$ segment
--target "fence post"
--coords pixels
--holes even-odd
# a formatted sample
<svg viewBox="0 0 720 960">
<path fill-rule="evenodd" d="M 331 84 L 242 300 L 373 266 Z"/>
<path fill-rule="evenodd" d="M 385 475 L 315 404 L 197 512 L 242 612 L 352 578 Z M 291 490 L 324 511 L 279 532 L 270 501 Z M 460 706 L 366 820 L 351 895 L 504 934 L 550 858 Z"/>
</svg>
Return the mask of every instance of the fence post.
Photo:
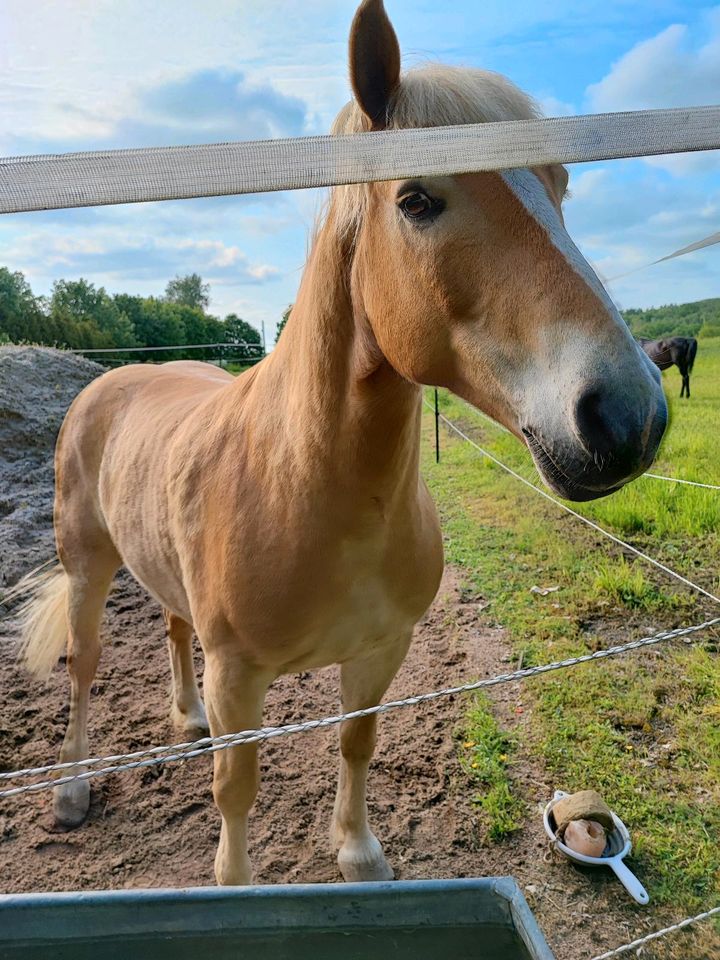
<svg viewBox="0 0 720 960">
<path fill-rule="evenodd" d="M 436 463 L 440 463 L 440 447 L 439 424 L 439 408 L 438 391 L 435 387 L 434 392 L 435 429 L 435 443 Z"/>
</svg>

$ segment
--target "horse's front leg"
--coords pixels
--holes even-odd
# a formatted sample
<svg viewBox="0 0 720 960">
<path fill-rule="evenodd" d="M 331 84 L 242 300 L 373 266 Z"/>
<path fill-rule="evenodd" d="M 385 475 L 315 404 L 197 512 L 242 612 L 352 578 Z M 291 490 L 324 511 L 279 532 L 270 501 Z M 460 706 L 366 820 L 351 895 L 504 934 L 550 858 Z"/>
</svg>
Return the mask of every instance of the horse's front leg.
<svg viewBox="0 0 720 960">
<path fill-rule="evenodd" d="M 223 885 L 243 885 L 251 883 L 252 871 L 247 849 L 247 819 L 256 795 L 259 781 L 256 743 L 221 750 L 214 753 L 214 771 L 213 790 L 215 801 L 222 818 L 220 839 L 215 860 L 216 883 Z M 206 655 L 205 680 L 205 698 L 211 733 L 215 736 L 261 727 L 265 693 L 276 675 L 247 664 L 224 647 Z"/>
<path fill-rule="evenodd" d="M 345 881 L 391 880 L 395 876 L 384 855 L 381 845 L 368 826 L 366 794 L 368 768 L 376 743 L 376 715 L 345 721 L 340 732 L 341 758 L 340 773 L 332 826 L 332 837 L 338 852 L 338 864 Z M 344 713 L 376 705 L 380 701 L 405 657 L 412 635 L 410 630 L 392 644 L 364 659 L 355 659 L 342 664 L 341 671 L 342 703 Z"/>
</svg>

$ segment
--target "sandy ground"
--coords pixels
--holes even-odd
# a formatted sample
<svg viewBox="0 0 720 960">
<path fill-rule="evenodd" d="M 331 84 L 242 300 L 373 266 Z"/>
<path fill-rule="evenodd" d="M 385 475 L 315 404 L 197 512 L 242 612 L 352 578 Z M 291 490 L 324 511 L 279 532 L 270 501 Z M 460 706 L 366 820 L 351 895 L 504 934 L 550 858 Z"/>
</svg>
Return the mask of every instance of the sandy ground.
<svg viewBox="0 0 720 960">
<path fill-rule="evenodd" d="M 556 787 L 536 764 L 520 759 L 511 771 L 528 808 L 527 824 L 509 842 L 490 844 L 483 840 L 481 825 L 457 759 L 457 735 L 467 703 L 464 698 L 449 698 L 381 717 L 379 743 L 371 773 L 369 806 L 372 822 L 399 879 L 502 875 L 515 876 L 559 960 L 585 960 L 678 918 L 669 912 L 634 907 L 608 873 L 584 873 L 550 856 L 538 811 Z M 0 801 L 0 892 L 204 885 L 213 883 L 212 863 L 220 825 L 211 794 L 211 759 L 204 759 L 94 779 L 90 817 L 80 829 L 62 833 L 53 823 L 48 792 Z M 336 729 L 273 740 L 261 746 L 262 787 L 251 820 L 251 851 L 258 883 L 339 881 L 328 835 L 338 759 Z M 182 740 L 169 722 L 169 671 L 160 609 L 128 575 L 122 575 L 109 601 L 104 633 L 105 647 L 91 703 L 91 749 L 100 755 Z M 435 604 L 417 631 L 413 648 L 387 696 L 397 698 L 507 671 L 512 666 L 504 631 L 488 623 L 477 598 L 467 600 L 455 571 L 448 570 Z M 55 761 L 67 718 L 67 681 L 60 665 L 45 686 L 26 679 L 13 661 L 13 619 L 3 621 L 0 606 L 0 771 Z M 19 574 L 49 554 L 51 540 L 47 474 L 53 435 L 49 430 L 33 454 L 40 481 L 28 486 L 33 498 L 33 535 L 25 537 L 21 529 L 29 515 L 16 485 L 1 492 L 7 506 L 0 529 L 1 569 Z M 339 691 L 334 669 L 283 677 L 271 687 L 264 720 L 279 724 L 336 713 Z M 705 935 L 700 942 L 686 936 L 643 954 L 644 959 L 719 960 L 720 953 Z M 501 723 L 509 727 L 530 722 L 523 687 L 513 684 L 492 689 Z M 14 443 L 23 444 L 23 411 L 13 421 Z M 61 378 L 55 392 L 67 399 L 74 386 Z M 34 407 L 24 424 L 31 437 L 39 413 Z M 72 370 L 78 381 L 94 372 Z"/>
<path fill-rule="evenodd" d="M 514 769 L 517 785 L 531 806 L 527 826 L 508 842 L 486 844 L 457 760 L 457 734 L 467 700 L 450 698 L 383 716 L 370 787 L 370 816 L 399 879 L 513 875 L 524 891 L 559 960 L 588 958 L 662 924 L 630 904 L 608 874 L 585 874 L 549 856 L 538 808 L 554 788 L 534 766 L 521 761 Z M 203 885 L 213 883 L 212 863 L 220 824 L 211 796 L 211 759 L 203 759 L 93 780 L 92 810 L 86 823 L 76 831 L 60 832 L 53 823 L 48 792 L 0 802 L 0 889 L 5 892 Z M 327 837 L 335 785 L 338 734 L 331 730 L 272 740 L 261 747 L 262 786 L 251 820 L 251 850 L 257 883 L 325 882 L 340 880 Z M 168 718 L 169 672 L 160 610 L 128 576 L 122 577 L 108 605 L 105 649 L 94 690 L 90 725 L 92 749 L 103 755 L 179 739 Z M 420 626 L 411 653 L 388 694 L 396 698 L 508 670 L 508 649 L 502 631 L 483 624 L 477 603 L 462 603 L 456 575 L 449 569 L 435 605 Z M 56 756 L 68 716 L 65 674 L 59 666 L 46 686 L 26 680 L 14 663 L 6 646 L 0 670 L 0 770 L 42 763 Z M 270 689 L 265 721 L 278 724 L 333 714 L 339 705 L 334 669 L 280 678 Z M 494 700 L 505 725 L 526 722 L 521 687 L 509 685 L 495 689 Z M 705 960 L 711 955 L 703 952 L 691 960 Z"/>
</svg>

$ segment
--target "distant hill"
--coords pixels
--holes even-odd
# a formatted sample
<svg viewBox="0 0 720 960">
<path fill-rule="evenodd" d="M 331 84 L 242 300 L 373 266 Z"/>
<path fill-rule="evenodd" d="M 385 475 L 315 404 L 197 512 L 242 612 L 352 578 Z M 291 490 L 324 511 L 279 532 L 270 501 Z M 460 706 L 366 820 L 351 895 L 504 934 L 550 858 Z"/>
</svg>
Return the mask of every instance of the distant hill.
<svg viewBox="0 0 720 960">
<path fill-rule="evenodd" d="M 623 311 L 623 315 L 632 332 L 636 336 L 657 339 L 668 335 L 707 337 L 720 337 L 720 297 L 683 304 L 673 304 L 649 309 L 628 309 Z"/>
</svg>

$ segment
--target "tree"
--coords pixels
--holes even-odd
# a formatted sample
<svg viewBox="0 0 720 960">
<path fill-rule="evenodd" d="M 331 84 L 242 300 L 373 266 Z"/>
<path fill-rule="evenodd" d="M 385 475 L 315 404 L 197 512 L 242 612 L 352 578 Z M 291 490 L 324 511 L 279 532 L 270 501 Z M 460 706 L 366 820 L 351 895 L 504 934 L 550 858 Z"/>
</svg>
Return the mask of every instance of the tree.
<svg viewBox="0 0 720 960">
<path fill-rule="evenodd" d="M 108 295 L 104 288 L 98 288 L 82 278 L 76 281 L 55 281 L 49 304 L 50 316 L 66 333 L 61 339 L 69 346 L 90 348 L 95 346 L 112 347 L 129 347 L 137 345 L 133 323 L 120 309 L 116 301 Z M 74 342 L 79 338 L 84 342 Z"/>
<path fill-rule="evenodd" d="M 262 345 L 261 335 L 256 328 L 235 314 L 228 314 L 224 320 L 224 342 L 231 344 L 252 344 Z"/>
<path fill-rule="evenodd" d="M 149 298 L 137 298 L 140 302 L 133 305 L 131 314 L 133 321 L 137 339 L 143 346 L 168 346 L 181 345 L 187 343 L 185 328 L 182 315 L 182 308 L 175 304 L 151 297 Z"/>
<path fill-rule="evenodd" d="M 281 321 L 277 323 L 276 332 L 276 343 L 279 338 L 281 334 L 285 327 L 290 315 L 293 308 L 293 304 L 290 304 L 283 313 Z"/>
<path fill-rule="evenodd" d="M 43 343 L 52 343 L 55 331 L 42 310 L 42 301 L 34 296 L 30 286 L 21 272 L 12 272 L 3 266 L 0 270 L 0 335 L 4 335 L 4 339 L 16 342 L 25 341 Z"/>
<path fill-rule="evenodd" d="M 261 336 L 256 328 L 235 314 L 228 314 L 223 321 L 223 340 L 228 344 L 235 345 L 237 349 L 225 352 L 229 359 L 244 362 L 254 362 L 260 360 L 264 355 L 264 347 Z"/>
<path fill-rule="evenodd" d="M 168 282 L 165 293 L 165 299 L 169 302 L 199 309 L 204 311 L 208 308 L 210 300 L 210 285 L 203 282 L 201 276 L 196 273 L 184 276 L 177 276 L 172 280 Z"/>
</svg>

